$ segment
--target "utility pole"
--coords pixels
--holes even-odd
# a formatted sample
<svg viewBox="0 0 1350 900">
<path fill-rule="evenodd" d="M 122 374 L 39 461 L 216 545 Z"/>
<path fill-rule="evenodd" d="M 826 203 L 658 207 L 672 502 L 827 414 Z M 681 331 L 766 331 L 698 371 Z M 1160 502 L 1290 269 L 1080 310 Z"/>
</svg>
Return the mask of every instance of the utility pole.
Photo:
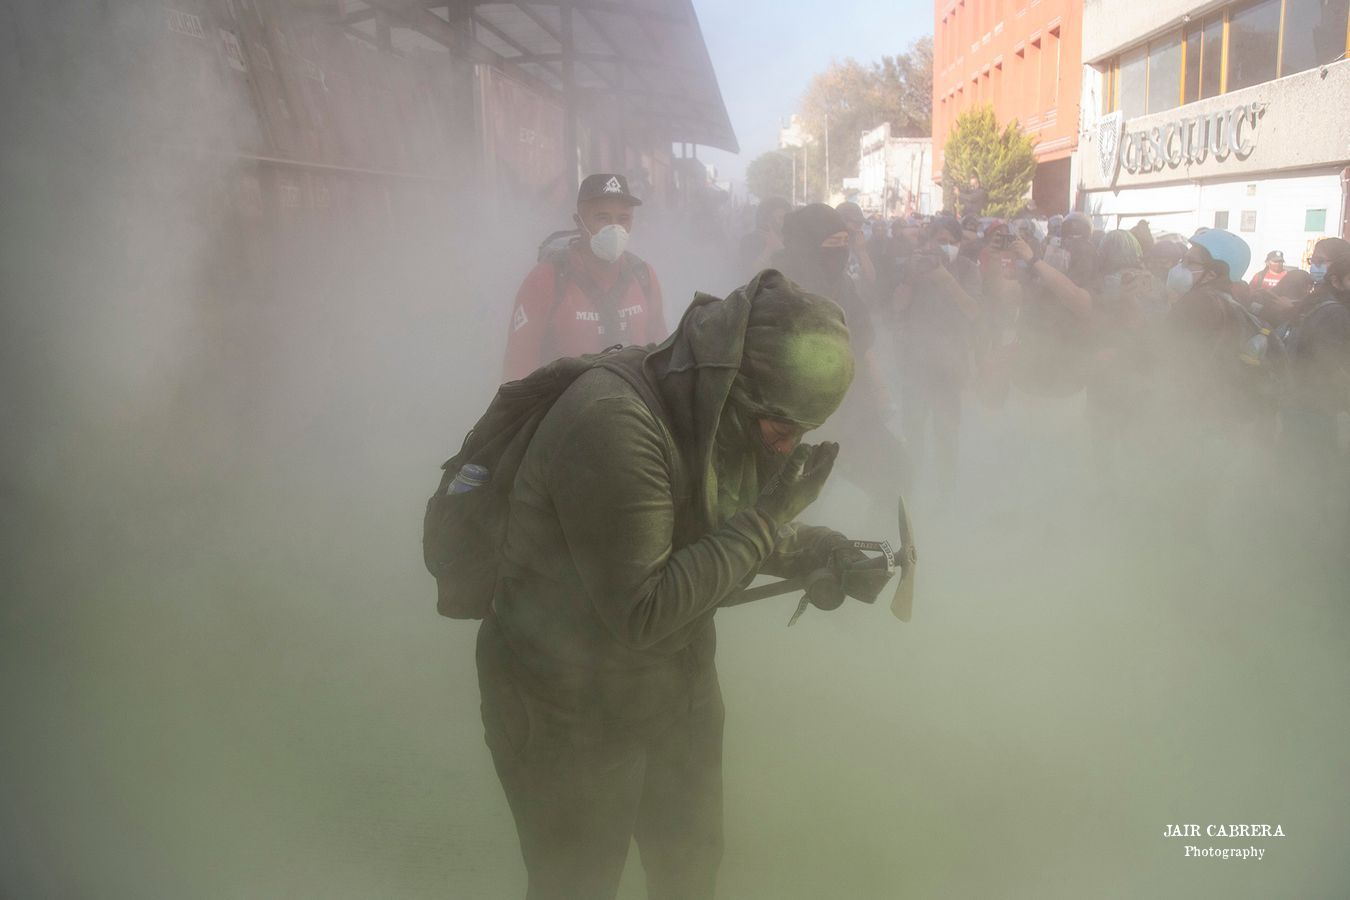
<svg viewBox="0 0 1350 900">
<path fill-rule="evenodd" d="M 825 124 L 824 136 L 825 168 L 825 181 L 823 202 L 828 204 L 830 199 L 830 171 L 829 148 L 829 119 L 827 111 L 824 118 Z"/>
</svg>

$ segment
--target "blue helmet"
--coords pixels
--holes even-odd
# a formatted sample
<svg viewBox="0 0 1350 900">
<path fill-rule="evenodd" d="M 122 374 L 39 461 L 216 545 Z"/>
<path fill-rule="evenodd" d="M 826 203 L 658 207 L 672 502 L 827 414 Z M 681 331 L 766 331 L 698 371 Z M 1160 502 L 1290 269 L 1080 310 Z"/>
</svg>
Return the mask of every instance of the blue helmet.
<svg viewBox="0 0 1350 900">
<path fill-rule="evenodd" d="M 1243 280 L 1250 263 L 1252 254 L 1250 248 L 1242 238 L 1228 231 L 1217 229 L 1201 229 L 1191 239 L 1191 244 L 1203 247 L 1214 261 L 1225 264 L 1227 271 L 1226 277 L 1233 281 Z"/>
</svg>

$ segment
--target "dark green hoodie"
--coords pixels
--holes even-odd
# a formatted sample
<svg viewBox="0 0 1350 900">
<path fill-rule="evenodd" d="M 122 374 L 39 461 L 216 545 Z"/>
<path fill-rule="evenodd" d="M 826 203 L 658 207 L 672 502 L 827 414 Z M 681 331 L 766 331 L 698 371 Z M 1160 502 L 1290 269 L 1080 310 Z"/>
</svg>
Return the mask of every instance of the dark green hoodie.
<svg viewBox="0 0 1350 900">
<path fill-rule="evenodd" d="M 512 491 L 503 572 L 492 608 L 506 639 L 521 662 L 551 688 L 618 692 L 626 698 L 622 715 L 686 690 L 691 673 L 710 673 L 714 644 L 713 616 L 719 606 L 760 572 L 793 577 L 818 564 L 823 546 L 839 535 L 827 529 L 795 526 L 776 531 L 773 522 L 753 506 L 758 483 L 739 494 L 738 511 L 719 510 L 718 434 L 735 385 L 760 409 L 814 426 L 838 406 L 853 374 L 843 313 L 831 301 L 802 292 L 775 271 L 767 271 L 725 299 L 698 294 L 674 334 L 661 346 L 628 355 L 628 377 L 598 368 L 572 384 L 541 424 L 525 456 Z M 661 409 L 654 411 L 628 379 L 638 379 Z"/>
</svg>

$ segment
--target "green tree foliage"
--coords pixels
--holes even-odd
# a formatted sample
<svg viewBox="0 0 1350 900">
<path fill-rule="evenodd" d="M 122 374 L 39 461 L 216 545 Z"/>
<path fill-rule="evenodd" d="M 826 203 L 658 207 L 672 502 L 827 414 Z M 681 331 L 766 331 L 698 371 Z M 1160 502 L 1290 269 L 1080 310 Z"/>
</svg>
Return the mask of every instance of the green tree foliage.
<svg viewBox="0 0 1350 900">
<path fill-rule="evenodd" d="M 972 174 L 977 176 L 990 197 L 984 214 L 997 217 L 1008 217 L 1016 214 L 1022 207 L 1035 170 L 1034 140 L 1023 132 L 1018 122 L 1013 120 L 1000 131 L 992 106 L 984 105 L 967 111 L 959 116 L 944 148 L 943 186 L 945 208 L 956 210 L 958 190 L 967 185 Z"/>
<path fill-rule="evenodd" d="M 746 185 L 749 191 L 761 200 L 774 196 L 789 198 L 793 196 L 793 161 L 782 151 L 770 151 L 757 156 L 746 168 Z"/>
<path fill-rule="evenodd" d="M 812 143 L 807 155 L 808 196 L 824 199 L 826 195 L 825 172 L 826 121 L 829 129 L 829 190 L 837 190 L 843 178 L 858 175 L 859 135 L 889 121 L 896 136 L 924 137 L 931 134 L 933 45 L 930 36 L 915 41 L 906 52 L 866 64 L 850 58 L 835 62 L 811 79 L 801 104 L 801 117 Z"/>
</svg>

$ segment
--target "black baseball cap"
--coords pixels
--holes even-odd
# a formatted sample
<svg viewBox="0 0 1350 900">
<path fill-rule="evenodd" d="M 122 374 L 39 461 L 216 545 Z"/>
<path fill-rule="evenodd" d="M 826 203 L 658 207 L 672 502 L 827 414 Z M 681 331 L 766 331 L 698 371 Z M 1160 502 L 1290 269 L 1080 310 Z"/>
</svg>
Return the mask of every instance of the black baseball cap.
<svg viewBox="0 0 1350 900">
<path fill-rule="evenodd" d="M 583 180 L 579 188 L 577 199 L 578 205 L 587 200 L 609 198 L 622 200 L 633 206 L 641 205 L 642 201 L 630 193 L 627 180 L 623 175 L 601 173 L 590 175 Z"/>
<path fill-rule="evenodd" d="M 1273 250 L 1268 253 L 1266 259 L 1267 262 L 1273 261 L 1284 262 L 1284 253 L 1280 250 Z"/>
</svg>

